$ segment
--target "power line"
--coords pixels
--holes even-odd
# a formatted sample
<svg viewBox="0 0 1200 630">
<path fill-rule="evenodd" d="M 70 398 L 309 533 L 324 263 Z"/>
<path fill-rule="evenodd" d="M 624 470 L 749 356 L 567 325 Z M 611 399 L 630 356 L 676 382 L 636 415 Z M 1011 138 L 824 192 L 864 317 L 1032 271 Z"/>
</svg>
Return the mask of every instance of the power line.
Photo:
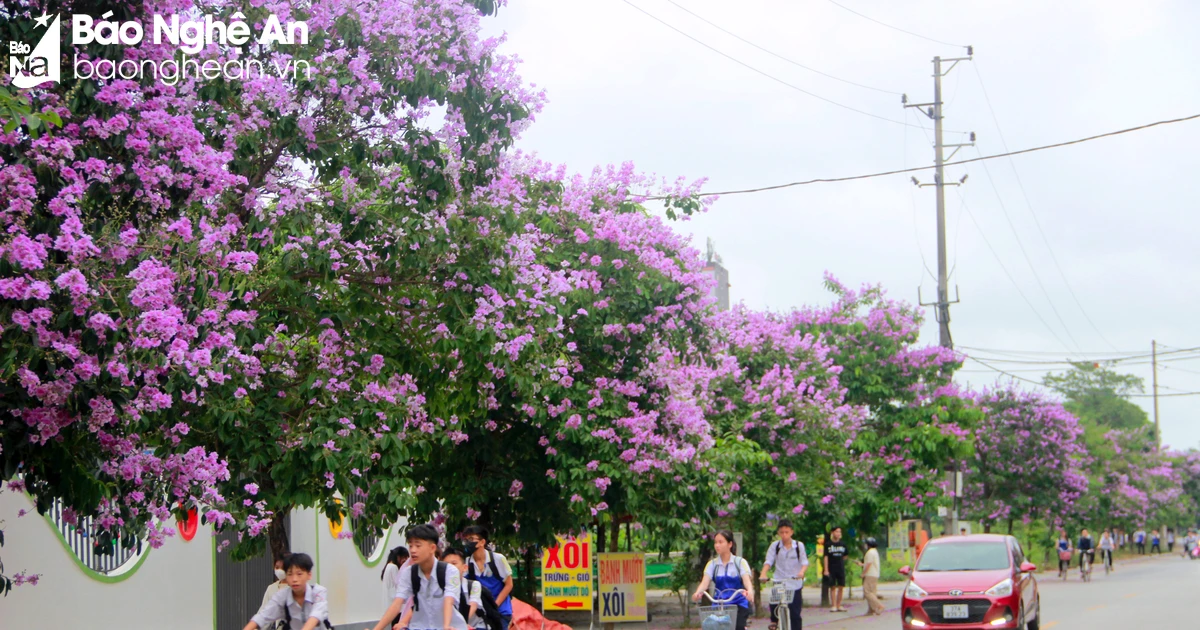
<svg viewBox="0 0 1200 630">
<path fill-rule="evenodd" d="M 842 9 L 867 20 L 896 31 L 915 37 L 932 42 L 948 46 L 967 48 L 967 46 L 945 42 L 894 26 L 876 19 L 854 10 L 833 0 L 827 0 L 828 2 Z"/>
<path fill-rule="evenodd" d="M 1096 357 L 1083 360 L 1064 359 L 1060 360 L 1052 360 L 1029 358 L 1007 358 L 985 357 L 992 361 L 1001 363 L 1059 365 L 1081 363 L 1120 363 L 1136 365 L 1149 363 L 1145 360 L 1155 356 L 1148 353 L 1118 357 Z M 1158 353 L 1159 357 L 1170 355 L 1187 355 L 1160 359 L 1160 362 L 1167 361 L 1192 360 L 1200 359 L 1200 347 Z M 978 352 L 986 352 L 996 354 L 1017 354 L 1011 351 L 976 348 L 968 346 L 958 346 L 962 349 Z"/>
<path fill-rule="evenodd" d="M 817 99 L 847 110 L 879 120 L 901 125 L 911 126 L 909 123 L 875 114 L 835 101 L 799 87 L 757 68 L 722 51 L 689 34 L 627 0 L 622 0 L 624 3 L 679 34 L 708 49 L 760 75 L 787 87 Z"/>
<path fill-rule="evenodd" d="M 839 77 L 816 69 L 791 59 L 761 46 L 752 41 L 740 36 L 705 18 L 673 0 L 665 0 L 670 4 L 728 35 L 759 50 L 798 67 L 828 78 L 857 87 L 887 94 L 898 95 L 902 93 L 867 85 Z"/>
<path fill-rule="evenodd" d="M 1043 383 L 1027 378 L 1018 375 L 1008 371 L 997 368 L 985 362 L 973 357 L 967 357 L 976 362 L 993 371 L 1009 377 L 1013 379 L 1022 381 L 1044 387 Z M 1200 391 L 1180 391 L 1180 392 L 1168 394 L 1158 394 L 1158 398 L 1171 397 L 1200 396 Z M 1126 397 L 1133 398 L 1151 398 L 1155 396 L 1154 394 L 1126 394 Z"/>
<path fill-rule="evenodd" d="M 977 351 L 1016 355 L 1059 355 L 1058 351 L 1026 350 L 997 349 L 973 347 L 969 346 L 958 346 L 963 348 Z M 1083 351 L 1076 354 L 1085 355 L 1110 355 L 1114 353 L 1121 354 L 1144 356 L 1151 356 L 1143 350 L 1122 351 L 1114 350 L 1112 351 Z"/>
<path fill-rule="evenodd" d="M 1087 313 L 1064 272 L 1033 208 L 1029 196 L 1017 169 L 1015 161 L 1009 156 L 1009 162 L 1026 205 L 1032 217 L 1043 242 L 1050 254 L 1051 259 L 1068 290 L 1068 292 L 1090 326 L 1109 347 L 1115 350 L 1115 346 L 1107 339 Z M 972 67 L 980 84 L 981 90 L 995 126 L 1002 146 L 1006 152 L 1010 150 L 1000 124 L 996 113 L 978 67 L 978 63 L 972 63 Z"/>
<path fill-rule="evenodd" d="M 1070 348 L 1067 345 L 1049 325 L 1025 294 L 1015 279 L 1009 271 L 988 238 L 985 232 L 979 224 L 960 191 L 958 195 L 963 209 L 976 227 L 989 250 L 993 255 L 1004 274 L 1010 281 L 1020 296 L 1034 313 L 1037 318 L 1060 344 L 1070 352 Z"/>
<path fill-rule="evenodd" d="M 1155 127 L 1200 119 L 1200 113 L 1184 117 L 1162 120 L 1147 124 L 1078 139 L 998 154 L 966 159 L 954 162 L 946 162 L 943 166 L 954 166 L 1025 154 L 1079 144 L 1091 141 L 1139 131 Z M 835 183 L 868 179 L 900 174 L 913 173 L 933 169 L 935 165 L 929 165 L 860 175 L 828 178 L 818 178 L 755 188 L 702 193 L 698 193 L 695 197 L 724 196 L 757 193 L 820 183 Z M 643 200 L 660 200 L 669 198 L 665 196 L 644 196 Z"/>
<path fill-rule="evenodd" d="M 1054 303 L 1027 251 L 1018 233 L 996 184 L 985 161 L 980 163 L 995 194 L 1003 215 L 1016 241 L 1024 259 L 1033 274 L 1036 282 L 1056 318 L 1077 350 L 1081 347 L 1071 332 L 1070 327 L 1066 324 Z"/>
</svg>

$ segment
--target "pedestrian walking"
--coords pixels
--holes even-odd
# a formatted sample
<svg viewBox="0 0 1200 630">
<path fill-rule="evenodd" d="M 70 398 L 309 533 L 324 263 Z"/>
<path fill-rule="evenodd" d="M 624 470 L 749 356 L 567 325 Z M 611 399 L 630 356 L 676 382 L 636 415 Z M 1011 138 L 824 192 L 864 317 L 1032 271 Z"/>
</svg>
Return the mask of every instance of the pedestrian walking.
<svg viewBox="0 0 1200 630">
<path fill-rule="evenodd" d="M 778 579 L 782 579 L 784 588 L 793 593 L 792 601 L 787 605 L 790 627 L 794 630 L 799 630 L 802 626 L 802 590 L 807 569 L 809 565 L 805 547 L 802 543 L 793 539 L 794 529 L 791 522 L 787 520 L 780 520 L 776 532 L 779 539 L 768 548 L 767 556 L 760 575 L 760 580 L 766 581 L 769 568 L 774 570 L 774 576 Z M 779 617 L 779 604 L 771 607 L 771 624 L 768 630 L 776 630 Z"/>
<path fill-rule="evenodd" d="M 830 541 L 826 548 L 826 552 L 823 560 L 824 564 L 824 576 L 827 580 L 830 588 L 831 612 L 850 612 L 842 606 L 844 590 L 846 583 L 845 560 L 848 554 L 848 548 L 842 540 L 842 527 L 834 527 L 831 532 Z"/>
<path fill-rule="evenodd" d="M 692 597 L 693 601 L 699 603 L 711 584 L 716 591 L 717 599 L 729 599 L 728 604 L 737 608 L 735 630 L 745 630 L 753 604 L 754 593 L 750 566 L 746 560 L 735 555 L 736 545 L 732 532 L 727 530 L 720 530 L 714 536 L 714 549 L 717 555 L 705 567 L 701 582 Z M 729 594 L 740 590 L 745 591 L 734 595 L 731 600 Z"/>
<path fill-rule="evenodd" d="M 877 547 L 877 540 L 873 537 L 868 537 L 866 541 L 867 549 L 864 559 L 861 563 L 863 570 L 863 586 L 864 596 L 868 605 L 867 615 L 882 615 L 885 608 L 878 596 L 878 584 L 880 576 L 881 561 Z"/>
</svg>

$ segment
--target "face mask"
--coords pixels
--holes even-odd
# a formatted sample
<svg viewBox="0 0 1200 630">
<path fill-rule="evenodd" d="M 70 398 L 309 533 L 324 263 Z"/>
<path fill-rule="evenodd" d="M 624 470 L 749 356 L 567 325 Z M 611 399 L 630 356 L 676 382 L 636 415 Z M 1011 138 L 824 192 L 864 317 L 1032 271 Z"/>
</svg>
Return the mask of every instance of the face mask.
<svg viewBox="0 0 1200 630">
<path fill-rule="evenodd" d="M 478 547 L 478 543 L 474 541 L 466 541 L 464 547 L 466 552 L 468 556 L 473 555 Z"/>
<path fill-rule="evenodd" d="M 281 581 L 285 579 L 286 575 L 285 571 L 282 569 L 275 569 L 274 574 L 277 580 Z"/>
</svg>

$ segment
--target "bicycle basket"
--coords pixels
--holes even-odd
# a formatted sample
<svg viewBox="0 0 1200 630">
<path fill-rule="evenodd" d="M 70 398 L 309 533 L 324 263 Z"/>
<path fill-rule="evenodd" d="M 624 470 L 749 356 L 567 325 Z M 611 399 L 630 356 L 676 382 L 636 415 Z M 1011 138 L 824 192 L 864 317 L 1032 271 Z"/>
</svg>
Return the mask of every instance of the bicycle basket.
<svg viewBox="0 0 1200 630">
<path fill-rule="evenodd" d="M 791 604 L 796 593 L 782 584 L 776 584 L 772 586 L 768 595 L 768 602 L 770 605 Z"/>
<path fill-rule="evenodd" d="M 728 604 L 719 604 L 721 605 L 703 606 L 698 607 L 701 623 L 701 630 L 734 630 L 737 612 L 737 606 Z"/>
<path fill-rule="evenodd" d="M 1069 561 L 1073 558 L 1072 552 L 1068 551 L 1059 551 L 1059 559 L 1063 561 Z"/>
</svg>

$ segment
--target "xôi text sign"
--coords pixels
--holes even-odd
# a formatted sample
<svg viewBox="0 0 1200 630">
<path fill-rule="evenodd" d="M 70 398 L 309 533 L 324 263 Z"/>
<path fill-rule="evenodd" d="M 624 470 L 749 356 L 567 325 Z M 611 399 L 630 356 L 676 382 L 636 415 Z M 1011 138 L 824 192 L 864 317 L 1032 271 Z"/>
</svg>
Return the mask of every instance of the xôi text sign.
<svg viewBox="0 0 1200 630">
<path fill-rule="evenodd" d="M 543 610 L 572 610 L 591 611 L 593 607 L 592 578 L 592 558 L 589 538 L 586 533 L 571 539 L 558 537 L 556 546 L 544 550 L 542 560 L 542 598 Z"/>
<path fill-rule="evenodd" d="M 646 585 L 645 557 L 639 553 L 601 553 L 598 557 L 600 623 L 647 622 Z"/>
</svg>

